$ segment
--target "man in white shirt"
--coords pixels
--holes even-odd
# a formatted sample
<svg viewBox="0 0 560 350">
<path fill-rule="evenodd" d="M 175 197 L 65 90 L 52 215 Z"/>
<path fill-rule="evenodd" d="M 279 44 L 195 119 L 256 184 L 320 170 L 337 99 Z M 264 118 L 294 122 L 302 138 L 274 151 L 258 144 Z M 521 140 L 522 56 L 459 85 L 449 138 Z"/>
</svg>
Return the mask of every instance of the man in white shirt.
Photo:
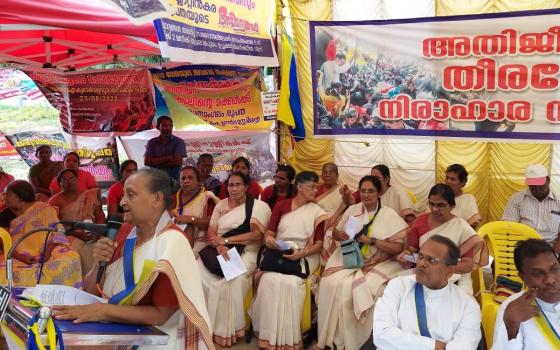
<svg viewBox="0 0 560 350">
<path fill-rule="evenodd" d="M 497 315 L 494 331 L 493 350 L 537 350 L 560 349 L 560 264 L 552 247 L 543 240 L 529 239 L 518 244 L 514 251 L 514 261 L 520 277 L 528 289 L 511 296 L 503 302 Z"/>
<path fill-rule="evenodd" d="M 459 260 L 460 253 L 456 245 L 449 239 L 440 235 L 433 235 L 422 247 L 418 255 L 416 273 L 412 275 L 398 277 L 391 280 L 374 308 L 373 335 L 374 343 L 379 350 L 427 350 L 456 349 L 465 350 L 476 349 L 481 338 L 480 324 L 481 320 L 480 308 L 474 298 L 464 293 L 454 284 L 448 282 Z M 422 309 L 421 304 L 425 304 L 425 312 L 417 311 Z M 422 327 L 422 314 L 426 321 Z"/>
<path fill-rule="evenodd" d="M 558 234 L 560 230 L 560 198 L 550 190 L 550 180 L 547 169 L 543 165 L 538 164 L 530 165 L 526 170 L 526 179 L 525 181 L 528 186 L 527 190 L 515 193 L 510 198 L 502 216 L 502 220 L 517 222 L 527 225 L 535 229 L 554 249 L 556 253 L 560 253 L 560 240 Z"/>
</svg>

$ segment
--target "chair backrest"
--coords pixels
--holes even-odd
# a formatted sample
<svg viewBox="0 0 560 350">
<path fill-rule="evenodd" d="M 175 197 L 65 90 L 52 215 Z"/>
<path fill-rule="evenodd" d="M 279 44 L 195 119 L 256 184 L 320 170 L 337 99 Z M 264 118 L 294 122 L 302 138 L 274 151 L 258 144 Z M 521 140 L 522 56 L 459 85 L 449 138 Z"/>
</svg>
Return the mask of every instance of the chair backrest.
<svg viewBox="0 0 560 350">
<path fill-rule="evenodd" d="M 531 227 L 520 223 L 505 221 L 496 221 L 485 224 L 478 230 L 478 234 L 485 240 L 489 250 L 489 255 L 494 258 L 494 285 L 496 285 L 496 278 L 499 276 L 504 276 L 516 281 L 523 283 L 518 276 L 518 272 L 515 266 L 513 258 L 513 253 L 517 242 L 533 238 L 542 239 L 541 235 Z"/>
<path fill-rule="evenodd" d="M 0 228 L 0 240 L 2 241 L 3 247 L 3 251 L 5 255 L 10 249 L 12 245 L 12 241 L 11 236 L 9 233 L 9 232 L 2 228 Z"/>
</svg>

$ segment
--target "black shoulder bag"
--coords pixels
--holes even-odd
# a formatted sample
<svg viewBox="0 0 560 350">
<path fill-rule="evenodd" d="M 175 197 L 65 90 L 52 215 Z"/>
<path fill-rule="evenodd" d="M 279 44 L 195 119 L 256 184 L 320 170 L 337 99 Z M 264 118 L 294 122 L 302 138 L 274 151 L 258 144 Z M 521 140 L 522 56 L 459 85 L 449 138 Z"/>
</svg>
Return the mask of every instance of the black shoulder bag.
<svg viewBox="0 0 560 350">
<path fill-rule="evenodd" d="M 217 258 L 219 254 L 216 248 L 210 245 L 208 245 L 199 252 L 199 255 L 205 267 L 212 273 L 220 277 L 224 277 L 221 267 Z M 239 226 L 229 231 L 222 235 L 223 238 L 233 237 L 251 231 L 250 224 L 254 202 L 254 198 L 247 196 L 245 207 L 245 221 Z M 228 244 L 227 247 L 230 248 L 234 247 L 241 256 L 243 254 L 245 246 L 241 244 Z"/>
</svg>

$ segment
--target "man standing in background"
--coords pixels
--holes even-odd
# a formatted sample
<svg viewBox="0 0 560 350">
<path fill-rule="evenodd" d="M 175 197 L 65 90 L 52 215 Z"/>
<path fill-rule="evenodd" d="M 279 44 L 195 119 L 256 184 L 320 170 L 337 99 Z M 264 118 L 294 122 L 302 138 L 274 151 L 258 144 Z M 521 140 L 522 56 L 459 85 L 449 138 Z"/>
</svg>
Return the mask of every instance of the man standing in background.
<svg viewBox="0 0 560 350">
<path fill-rule="evenodd" d="M 164 171 L 172 178 L 178 182 L 183 158 L 187 156 L 185 143 L 181 138 L 177 137 L 172 134 L 173 126 L 173 120 L 168 116 L 160 116 L 157 121 L 156 126 L 160 133 L 160 135 L 149 140 L 147 144 L 144 156 L 144 165 L 159 169 Z"/>
</svg>

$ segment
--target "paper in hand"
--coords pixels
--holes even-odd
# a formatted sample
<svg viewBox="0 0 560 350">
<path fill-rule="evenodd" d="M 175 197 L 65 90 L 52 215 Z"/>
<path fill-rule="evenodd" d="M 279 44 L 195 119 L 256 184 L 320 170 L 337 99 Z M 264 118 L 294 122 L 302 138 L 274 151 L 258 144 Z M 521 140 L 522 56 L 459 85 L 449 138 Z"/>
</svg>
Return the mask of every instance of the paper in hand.
<svg viewBox="0 0 560 350">
<path fill-rule="evenodd" d="M 228 250 L 229 261 L 227 261 L 220 255 L 217 256 L 217 258 L 223 273 L 227 282 L 247 272 L 247 269 L 240 256 L 235 248 L 230 248 L 232 249 Z"/>
<path fill-rule="evenodd" d="M 359 221 L 357 217 L 352 216 L 351 215 L 346 223 L 344 230 L 346 234 L 350 237 L 354 237 L 361 229 L 360 221 Z"/>
<path fill-rule="evenodd" d="M 286 241 L 280 240 L 276 240 L 276 244 L 277 244 L 281 251 L 286 251 L 291 249 L 291 247 Z"/>
</svg>

